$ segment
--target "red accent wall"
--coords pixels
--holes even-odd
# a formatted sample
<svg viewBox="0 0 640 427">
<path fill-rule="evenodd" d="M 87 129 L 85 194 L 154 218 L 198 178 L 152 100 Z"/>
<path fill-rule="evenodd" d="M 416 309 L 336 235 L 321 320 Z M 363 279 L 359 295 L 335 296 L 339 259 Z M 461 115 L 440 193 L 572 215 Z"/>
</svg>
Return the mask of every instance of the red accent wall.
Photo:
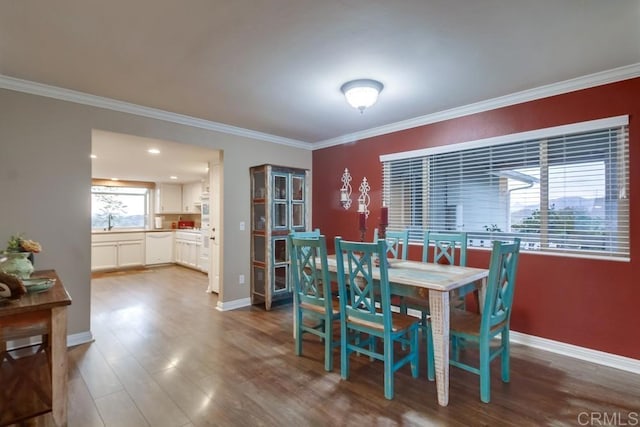
<svg viewBox="0 0 640 427">
<path fill-rule="evenodd" d="M 358 185 L 365 175 L 371 184 L 371 201 L 366 238 L 373 239 L 373 229 L 379 221 L 382 181 L 380 155 L 468 141 L 555 126 L 622 115 L 629 115 L 631 226 L 631 262 L 594 260 L 524 253 L 520 256 L 511 329 L 523 333 L 640 360 L 640 242 L 640 228 L 633 225 L 640 223 L 640 209 L 636 208 L 640 199 L 640 94 L 640 78 L 623 81 L 520 104 L 314 151 L 313 156 L 313 228 L 319 227 L 329 239 L 328 246 L 333 250 L 332 237 L 339 235 L 346 239 L 359 240 L 357 212 L 353 205 L 347 212 L 339 204 L 342 173 L 347 166 L 352 176 L 353 200 L 357 205 Z M 469 249 L 467 265 L 481 267 L 488 266 L 490 253 L 480 249 Z M 410 259 L 420 259 L 422 248 L 411 247 Z"/>
</svg>

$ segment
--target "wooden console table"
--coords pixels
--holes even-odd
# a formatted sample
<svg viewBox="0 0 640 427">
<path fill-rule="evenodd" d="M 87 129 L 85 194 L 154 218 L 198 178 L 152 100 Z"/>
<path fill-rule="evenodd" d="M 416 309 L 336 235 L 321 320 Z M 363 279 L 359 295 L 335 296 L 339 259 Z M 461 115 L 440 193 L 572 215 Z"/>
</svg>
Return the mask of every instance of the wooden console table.
<svg viewBox="0 0 640 427">
<path fill-rule="evenodd" d="M 58 426 L 67 426 L 68 367 L 66 338 L 67 340 L 67 306 L 71 304 L 71 299 L 54 269 L 35 272 L 31 277 L 46 277 L 56 279 L 54 286 L 46 291 L 38 293 L 30 293 L 17 300 L 5 301 L 0 307 L 0 352 L 3 371 L 11 371 L 11 367 L 6 368 L 10 361 L 19 361 L 23 359 L 10 357 L 6 351 L 6 341 L 16 339 L 10 331 L 26 331 L 24 335 L 17 338 L 30 337 L 30 327 L 35 335 L 43 335 L 43 342 L 50 370 L 46 379 L 51 381 L 46 388 L 50 385 L 51 395 L 50 405 L 39 408 L 33 413 L 24 413 L 20 411 L 21 403 L 19 395 L 8 396 L 9 401 L 3 402 L 10 405 L 11 411 L 3 410 L 0 414 L 0 425 L 7 425 L 51 411 L 54 423 Z M 25 378 L 25 382 L 34 380 L 31 378 Z"/>
</svg>

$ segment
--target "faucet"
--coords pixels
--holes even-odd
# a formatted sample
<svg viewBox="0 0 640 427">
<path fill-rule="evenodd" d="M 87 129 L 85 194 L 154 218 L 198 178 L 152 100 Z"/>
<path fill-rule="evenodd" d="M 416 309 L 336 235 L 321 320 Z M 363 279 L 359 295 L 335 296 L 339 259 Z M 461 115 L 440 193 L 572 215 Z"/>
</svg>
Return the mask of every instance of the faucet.
<svg viewBox="0 0 640 427">
<path fill-rule="evenodd" d="M 113 221 L 113 216 L 112 214 L 108 214 L 108 231 L 112 231 L 110 230 L 113 228 L 112 219 Z"/>
</svg>

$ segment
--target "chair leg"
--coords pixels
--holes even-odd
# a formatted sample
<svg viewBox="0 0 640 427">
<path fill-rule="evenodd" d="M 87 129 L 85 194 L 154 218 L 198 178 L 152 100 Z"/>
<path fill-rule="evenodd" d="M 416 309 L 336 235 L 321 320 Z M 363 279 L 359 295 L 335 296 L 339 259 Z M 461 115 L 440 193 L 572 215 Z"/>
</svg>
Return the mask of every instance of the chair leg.
<svg viewBox="0 0 640 427">
<path fill-rule="evenodd" d="M 303 317 L 301 311 L 296 307 L 296 325 L 297 325 L 296 329 L 295 348 L 295 352 L 296 356 L 302 356 L 302 342 L 303 328 L 302 319 Z"/>
<path fill-rule="evenodd" d="M 425 329 L 426 333 L 427 351 L 427 376 L 429 381 L 435 381 L 435 367 L 433 343 L 433 339 L 430 327 L 428 325 Z"/>
<path fill-rule="evenodd" d="M 411 365 L 411 369 L 413 378 L 418 378 L 419 374 L 419 344 L 420 328 L 416 327 L 410 332 L 411 342 L 411 352 L 412 356 Z"/>
<path fill-rule="evenodd" d="M 385 333 L 384 344 L 384 392 L 385 398 L 391 400 L 394 396 L 394 372 L 393 368 L 394 362 L 394 355 L 393 342 L 391 339 L 390 334 Z"/>
<path fill-rule="evenodd" d="M 402 314 L 407 314 L 408 310 L 407 304 L 406 303 L 404 297 L 400 297 L 400 299 L 399 312 Z"/>
<path fill-rule="evenodd" d="M 481 401 L 485 403 L 489 403 L 490 399 L 490 354 L 489 341 L 488 337 L 481 337 L 479 345 L 480 361 L 480 389 Z"/>
<path fill-rule="evenodd" d="M 331 319 L 327 319 L 324 323 L 324 327 L 325 335 L 324 339 L 325 351 L 325 370 L 331 372 L 333 369 L 333 322 Z"/>
<path fill-rule="evenodd" d="M 510 382 L 510 349 L 509 328 L 505 327 L 502 332 L 501 341 L 501 368 L 502 378 L 503 382 Z"/>
<path fill-rule="evenodd" d="M 348 346 L 347 331 L 346 322 L 341 320 L 341 347 L 340 351 L 341 357 L 341 378 L 345 380 L 349 378 L 349 353 Z"/>
</svg>

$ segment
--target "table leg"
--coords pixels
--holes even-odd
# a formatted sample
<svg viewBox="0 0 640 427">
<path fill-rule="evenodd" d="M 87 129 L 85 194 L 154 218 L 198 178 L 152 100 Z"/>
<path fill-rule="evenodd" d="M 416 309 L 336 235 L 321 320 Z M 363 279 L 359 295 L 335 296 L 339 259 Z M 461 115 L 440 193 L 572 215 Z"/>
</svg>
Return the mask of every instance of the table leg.
<svg viewBox="0 0 640 427">
<path fill-rule="evenodd" d="M 54 422 L 56 426 L 67 426 L 68 373 L 67 344 L 67 307 L 56 307 L 51 310 L 51 337 L 50 341 L 51 349 L 51 370 L 52 392 L 52 413 Z"/>
<path fill-rule="evenodd" d="M 435 373 L 438 401 L 441 406 L 447 406 L 448 402 L 449 380 L 449 320 L 450 316 L 449 297 L 449 293 L 433 290 L 429 290 L 429 302 L 430 308 L 431 328 L 433 339 L 435 366 Z"/>
<path fill-rule="evenodd" d="M 486 294 L 486 290 L 487 278 L 483 278 L 481 282 L 481 285 L 478 293 L 479 295 L 479 300 L 478 305 L 479 313 L 481 314 L 483 310 Z"/>
</svg>

